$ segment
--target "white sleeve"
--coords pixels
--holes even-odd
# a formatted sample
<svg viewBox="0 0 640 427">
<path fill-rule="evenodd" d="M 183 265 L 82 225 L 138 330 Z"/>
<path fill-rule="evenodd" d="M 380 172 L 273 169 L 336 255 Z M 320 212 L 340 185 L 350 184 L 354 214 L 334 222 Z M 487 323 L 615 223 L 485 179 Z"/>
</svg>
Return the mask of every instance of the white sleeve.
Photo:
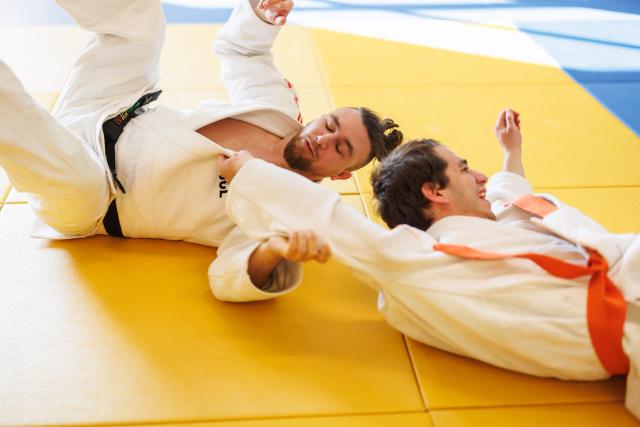
<svg viewBox="0 0 640 427">
<path fill-rule="evenodd" d="M 490 177 L 487 183 L 486 199 L 490 201 L 492 210 L 496 215 L 505 209 L 506 205 L 511 203 L 521 197 L 527 194 L 533 194 L 533 189 L 527 180 L 523 177 L 514 173 L 508 172 L 500 172 Z"/>
<path fill-rule="evenodd" d="M 302 280 L 302 269 L 300 264 L 287 261 L 283 261 L 272 274 L 272 278 L 265 287 L 259 288 L 253 284 L 248 274 L 248 262 L 251 255 L 260 243 L 260 240 L 249 239 L 237 226 L 223 241 L 219 248 L 216 260 L 210 265 L 208 274 L 210 286 L 216 298 L 221 300 L 238 302 L 271 299 L 289 293 L 298 287 Z"/>
<path fill-rule="evenodd" d="M 232 102 L 236 103 L 246 101 L 262 104 L 266 107 L 273 107 L 298 121 L 299 111 L 295 90 L 274 65 L 273 56 L 270 50 L 280 30 L 280 26 L 272 25 L 261 20 L 255 13 L 250 0 L 240 0 L 234 9 L 230 18 L 219 32 L 214 43 L 214 50 L 221 62 L 221 73 L 222 79 L 228 91 Z"/>
<path fill-rule="evenodd" d="M 299 175 L 258 159 L 254 159 L 246 163 L 236 175 L 230 186 L 227 202 L 227 214 L 245 233 L 253 238 L 263 240 L 275 234 L 287 235 L 291 230 L 312 229 L 329 245 L 335 258 L 359 272 L 374 279 L 380 285 L 385 277 L 393 277 L 395 281 L 402 275 L 428 268 L 435 241 L 428 233 L 406 226 L 402 226 L 389 230 L 369 220 L 349 206 L 341 204 L 339 195 L 316 184 Z"/>
</svg>

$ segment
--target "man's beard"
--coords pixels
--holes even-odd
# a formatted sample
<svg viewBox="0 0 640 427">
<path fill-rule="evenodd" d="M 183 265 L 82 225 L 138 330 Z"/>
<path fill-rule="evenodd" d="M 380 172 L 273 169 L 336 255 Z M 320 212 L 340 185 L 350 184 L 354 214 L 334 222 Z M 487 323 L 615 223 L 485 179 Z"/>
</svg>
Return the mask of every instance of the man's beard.
<svg viewBox="0 0 640 427">
<path fill-rule="evenodd" d="M 304 145 L 300 144 L 296 145 L 296 143 L 300 141 L 300 134 L 298 134 L 289 142 L 287 144 L 284 151 L 284 158 L 287 163 L 289 167 L 300 172 L 307 172 L 311 168 L 312 160 L 304 157 L 303 155 L 304 151 Z"/>
</svg>

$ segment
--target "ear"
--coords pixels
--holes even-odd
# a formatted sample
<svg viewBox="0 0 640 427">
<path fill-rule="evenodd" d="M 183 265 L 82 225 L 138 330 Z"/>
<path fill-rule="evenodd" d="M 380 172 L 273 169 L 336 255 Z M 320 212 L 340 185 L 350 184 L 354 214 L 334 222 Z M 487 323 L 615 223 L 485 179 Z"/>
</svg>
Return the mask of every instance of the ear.
<svg viewBox="0 0 640 427">
<path fill-rule="evenodd" d="M 343 180 L 351 178 L 352 174 L 351 171 L 347 170 L 345 170 L 340 173 L 336 175 L 330 177 L 331 180 Z"/>
<path fill-rule="evenodd" d="M 422 195 L 433 204 L 438 205 L 448 204 L 450 200 L 440 189 L 439 187 L 432 183 L 425 182 L 421 188 Z"/>
</svg>

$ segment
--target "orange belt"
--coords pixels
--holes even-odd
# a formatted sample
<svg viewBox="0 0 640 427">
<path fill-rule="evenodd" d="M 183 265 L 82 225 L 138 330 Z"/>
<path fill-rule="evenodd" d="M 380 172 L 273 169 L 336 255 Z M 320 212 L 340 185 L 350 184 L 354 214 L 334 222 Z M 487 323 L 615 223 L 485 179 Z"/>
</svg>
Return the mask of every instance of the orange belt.
<svg viewBox="0 0 640 427">
<path fill-rule="evenodd" d="M 568 279 L 572 279 L 586 275 L 591 275 L 588 291 L 587 302 L 587 320 L 590 338 L 596 354 L 603 367 L 612 375 L 625 374 L 629 372 L 629 361 L 622 347 L 623 328 L 626 316 L 626 303 L 622 294 L 607 275 L 608 269 L 608 263 L 597 251 L 587 248 L 589 255 L 587 266 L 581 266 L 566 262 L 559 259 L 544 255 L 532 253 L 512 254 L 502 254 L 479 251 L 466 246 L 445 244 L 435 244 L 432 249 L 463 258 L 482 260 L 492 260 L 510 258 L 518 258 L 529 259 L 549 273 L 555 276 Z M 543 217 L 557 208 L 551 203 L 544 199 L 531 195 L 527 195 L 517 200 L 513 204 L 530 213 Z"/>
</svg>

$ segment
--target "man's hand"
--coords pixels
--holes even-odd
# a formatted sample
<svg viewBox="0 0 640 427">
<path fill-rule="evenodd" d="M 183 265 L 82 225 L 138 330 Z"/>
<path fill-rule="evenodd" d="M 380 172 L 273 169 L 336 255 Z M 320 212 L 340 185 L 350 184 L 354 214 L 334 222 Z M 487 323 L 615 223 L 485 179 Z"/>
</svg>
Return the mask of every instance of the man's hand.
<svg viewBox="0 0 640 427">
<path fill-rule="evenodd" d="M 269 284 L 272 277 L 273 272 L 283 260 L 298 262 L 303 262 L 313 260 L 323 263 L 327 261 L 331 254 L 329 246 L 320 239 L 314 232 L 310 231 L 294 231 L 288 237 L 274 236 L 261 243 L 252 254 L 249 260 L 248 267 L 248 273 L 253 284 L 262 289 Z"/>
<path fill-rule="evenodd" d="M 246 150 L 241 150 L 230 157 L 222 156 L 221 154 L 220 170 L 220 174 L 230 183 L 243 165 L 250 160 L 254 159 L 250 152 Z"/>
<path fill-rule="evenodd" d="M 494 132 L 505 153 L 510 153 L 521 149 L 522 137 L 520 130 L 520 114 L 511 109 L 505 109 L 500 112 L 494 130 Z"/>
<path fill-rule="evenodd" d="M 275 25 L 285 25 L 287 17 L 293 8 L 293 0 L 260 0 L 255 9 L 255 13 L 265 22 Z"/>
<path fill-rule="evenodd" d="M 298 231 L 294 231 L 289 235 L 288 239 L 281 236 L 274 236 L 268 239 L 266 243 L 269 249 L 284 259 L 295 262 L 304 262 L 314 260 L 323 263 L 327 261 L 331 254 L 329 246 L 325 243 L 311 230 Z"/>
<path fill-rule="evenodd" d="M 504 157 L 503 164 L 503 171 L 511 172 L 524 177 L 524 168 L 522 160 L 522 136 L 520 130 L 520 114 L 510 109 L 505 109 L 500 112 L 494 130 L 494 132 L 503 150 Z"/>
</svg>

